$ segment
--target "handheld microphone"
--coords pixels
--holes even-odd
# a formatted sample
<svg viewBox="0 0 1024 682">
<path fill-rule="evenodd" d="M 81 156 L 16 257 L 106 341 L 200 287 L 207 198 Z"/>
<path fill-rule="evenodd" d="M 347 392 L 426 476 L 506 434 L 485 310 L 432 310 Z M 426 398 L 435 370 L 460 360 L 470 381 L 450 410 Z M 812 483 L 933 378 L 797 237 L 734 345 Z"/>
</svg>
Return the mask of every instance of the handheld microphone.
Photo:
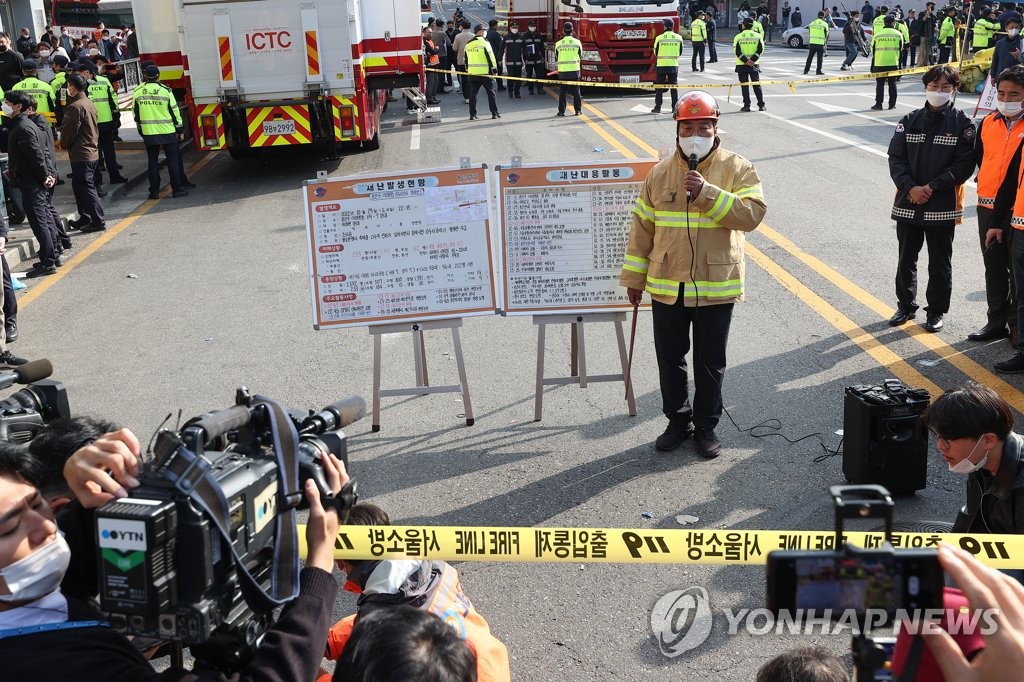
<svg viewBox="0 0 1024 682">
<path fill-rule="evenodd" d="M 52 374 L 53 368 L 51 362 L 46 359 L 40 359 L 0 372 L 0 389 L 9 387 L 14 384 L 27 384 L 47 378 Z"/>
<path fill-rule="evenodd" d="M 692 153 L 689 158 L 689 170 L 692 171 L 696 170 L 699 160 L 697 153 Z M 687 200 L 691 199 L 691 195 L 689 190 L 687 190 Z"/>
</svg>

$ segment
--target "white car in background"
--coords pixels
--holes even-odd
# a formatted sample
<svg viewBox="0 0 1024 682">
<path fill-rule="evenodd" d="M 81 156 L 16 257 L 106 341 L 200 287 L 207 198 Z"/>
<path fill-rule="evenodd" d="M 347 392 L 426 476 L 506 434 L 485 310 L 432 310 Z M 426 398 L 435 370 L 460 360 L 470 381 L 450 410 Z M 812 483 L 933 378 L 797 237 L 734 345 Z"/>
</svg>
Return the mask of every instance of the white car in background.
<svg viewBox="0 0 1024 682">
<path fill-rule="evenodd" d="M 809 30 L 807 25 L 786 30 L 782 35 L 782 42 L 793 48 L 801 48 L 809 45 Z M 827 42 L 827 46 L 842 47 L 845 42 L 843 30 L 847 22 L 845 17 L 832 18 L 833 26 L 830 30 Z M 869 45 L 872 37 L 872 27 L 862 25 L 866 37 L 866 41 Z"/>
</svg>

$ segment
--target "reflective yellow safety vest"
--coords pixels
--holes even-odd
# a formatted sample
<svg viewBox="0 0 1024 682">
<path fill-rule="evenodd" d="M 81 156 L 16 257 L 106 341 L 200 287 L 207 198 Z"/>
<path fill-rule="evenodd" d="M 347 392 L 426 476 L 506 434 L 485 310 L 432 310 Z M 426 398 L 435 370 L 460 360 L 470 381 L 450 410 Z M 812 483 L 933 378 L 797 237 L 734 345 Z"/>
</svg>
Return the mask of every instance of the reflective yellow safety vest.
<svg viewBox="0 0 1024 682">
<path fill-rule="evenodd" d="M 873 34 L 871 46 L 873 55 L 872 66 L 893 67 L 898 66 L 900 53 L 903 45 L 903 38 L 901 33 L 893 28 L 883 28 L 880 32 Z"/>
<path fill-rule="evenodd" d="M 670 67 L 678 67 L 678 61 L 682 51 L 682 46 L 683 40 L 681 36 L 670 29 L 667 29 L 655 38 L 654 45 L 654 49 L 657 59 L 656 66 L 660 68 Z"/>
<path fill-rule="evenodd" d="M 67 90 L 66 85 L 67 75 L 67 71 L 58 72 L 50 83 L 51 92 L 54 99 L 61 107 L 66 106 L 67 102 Z"/>
<path fill-rule="evenodd" d="M 752 30 L 760 36 L 763 43 L 765 33 L 764 32 L 764 27 L 760 21 L 755 20 L 753 23 Z"/>
<path fill-rule="evenodd" d="M 140 133 L 144 136 L 175 134 L 182 124 L 178 111 L 176 100 L 170 88 L 158 82 L 147 82 L 137 87 L 133 92 L 133 106 Z"/>
<path fill-rule="evenodd" d="M 830 29 L 828 24 L 821 18 L 817 18 L 808 24 L 809 36 L 809 43 L 812 45 L 826 45 Z"/>
<path fill-rule="evenodd" d="M 973 33 L 972 46 L 975 50 L 987 48 L 994 33 L 1000 29 L 1000 24 L 980 17 L 974 24 L 973 29 Z"/>
<path fill-rule="evenodd" d="M 690 31 L 691 29 L 691 42 L 703 42 L 707 40 L 706 24 L 703 20 L 695 19 L 691 24 Z"/>
<path fill-rule="evenodd" d="M 948 39 L 952 39 L 954 37 L 956 30 L 956 26 L 954 20 L 947 15 L 943 20 L 941 24 L 938 39 L 939 44 L 945 44 Z"/>
<path fill-rule="evenodd" d="M 909 44 L 910 38 L 909 29 L 906 23 L 902 21 L 900 21 L 895 24 L 895 28 L 900 32 L 904 40 L 904 48 Z"/>
<path fill-rule="evenodd" d="M 117 104 L 117 99 L 114 91 L 108 79 L 103 76 L 95 75 L 94 80 L 90 80 L 87 89 L 87 96 L 94 104 L 97 110 L 97 123 L 107 123 L 113 121 L 113 112 L 116 108 Z"/>
<path fill-rule="evenodd" d="M 44 115 L 53 113 L 54 107 L 54 99 L 49 84 L 35 77 L 31 76 L 23 79 L 12 87 L 12 91 L 24 91 L 31 95 L 36 101 L 36 109 L 37 113 Z M 52 117 L 48 117 L 52 121 Z"/>
<path fill-rule="evenodd" d="M 745 65 L 745 59 L 763 52 L 763 42 L 760 35 L 756 31 L 747 29 L 737 34 L 733 43 L 735 53 L 738 50 L 736 65 Z"/>
<path fill-rule="evenodd" d="M 481 76 L 485 76 L 490 74 L 492 69 L 496 69 L 496 63 L 492 48 L 489 43 L 484 37 L 478 36 L 466 44 L 465 51 L 465 55 L 467 71 L 470 75 Z"/>
<path fill-rule="evenodd" d="M 884 21 L 886 14 L 878 14 L 874 19 L 872 23 L 872 30 L 873 34 L 879 33 L 884 27 Z"/>
<path fill-rule="evenodd" d="M 579 72 L 581 59 L 582 47 L 582 43 L 577 39 L 571 35 L 567 35 L 557 42 L 555 46 L 557 58 L 558 73 L 571 72 Z"/>
</svg>

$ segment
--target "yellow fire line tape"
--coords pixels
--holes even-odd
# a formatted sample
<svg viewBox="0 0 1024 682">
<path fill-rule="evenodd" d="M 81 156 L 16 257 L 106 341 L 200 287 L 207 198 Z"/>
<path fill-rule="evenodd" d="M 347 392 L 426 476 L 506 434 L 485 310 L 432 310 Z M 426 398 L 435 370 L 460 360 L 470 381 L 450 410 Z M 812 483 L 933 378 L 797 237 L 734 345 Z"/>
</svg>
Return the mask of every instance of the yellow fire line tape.
<svg viewBox="0 0 1024 682">
<path fill-rule="evenodd" d="M 555 86 L 562 85 L 607 88 L 652 90 L 661 89 L 693 89 L 730 88 L 744 85 L 738 81 L 733 83 L 693 83 L 685 82 L 672 85 L 649 83 L 610 83 L 531 78 L 493 75 L 492 78 L 514 81 L 538 83 Z M 873 80 L 880 78 L 919 74 L 926 72 L 932 67 L 915 67 L 876 73 L 868 73 L 801 80 L 765 80 L 747 84 L 764 86 L 783 85 L 793 90 L 798 86 L 812 86 L 838 82 Z M 963 68 L 972 67 L 986 68 L 992 63 L 990 59 L 972 59 L 963 63 Z M 426 67 L 426 72 L 450 73 L 454 76 L 467 75 L 461 72 Z"/>
<path fill-rule="evenodd" d="M 765 564 L 769 552 L 776 550 L 835 550 L 835 532 L 826 531 L 708 529 L 631 529 L 593 528 L 349 526 L 342 528 L 335 541 L 335 559 L 433 559 L 453 561 L 647 563 L 737 564 Z M 933 548 L 943 541 L 962 548 L 993 568 L 1024 568 L 1024 535 L 991 535 L 894 533 L 895 548 Z M 885 535 L 878 532 L 848 532 L 844 533 L 844 541 L 865 548 L 879 548 Z M 302 554 L 306 552 L 302 526 Z"/>
</svg>

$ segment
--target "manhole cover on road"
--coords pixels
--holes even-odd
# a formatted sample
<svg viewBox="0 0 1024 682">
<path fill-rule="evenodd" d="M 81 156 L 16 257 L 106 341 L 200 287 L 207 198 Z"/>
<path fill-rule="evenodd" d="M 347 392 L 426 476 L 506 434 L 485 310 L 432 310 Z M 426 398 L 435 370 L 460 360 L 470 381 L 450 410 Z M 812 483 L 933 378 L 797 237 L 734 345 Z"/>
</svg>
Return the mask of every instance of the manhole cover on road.
<svg viewBox="0 0 1024 682">
<path fill-rule="evenodd" d="M 925 534 L 936 533 L 948 533 L 952 532 L 952 523 L 950 522 L 927 520 L 929 521 L 908 521 L 894 522 L 893 527 L 893 532 L 916 533 L 921 533 Z M 884 532 L 884 524 L 870 529 L 874 532 Z"/>
</svg>

